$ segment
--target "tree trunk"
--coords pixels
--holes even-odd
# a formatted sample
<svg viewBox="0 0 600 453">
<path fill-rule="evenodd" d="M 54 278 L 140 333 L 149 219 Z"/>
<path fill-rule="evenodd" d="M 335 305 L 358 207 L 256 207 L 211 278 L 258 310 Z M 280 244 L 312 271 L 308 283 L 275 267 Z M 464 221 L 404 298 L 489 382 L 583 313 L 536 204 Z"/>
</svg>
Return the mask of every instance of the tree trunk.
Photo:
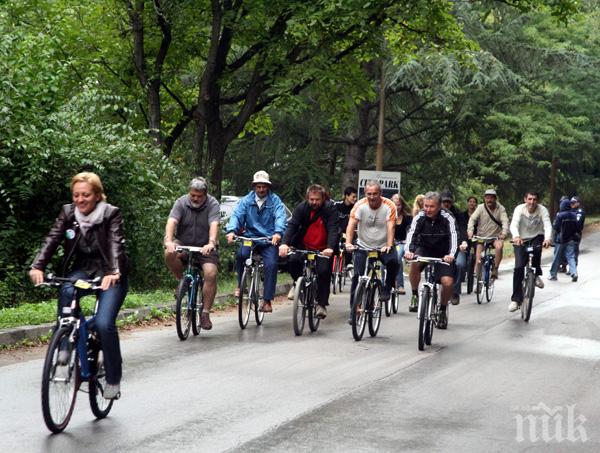
<svg viewBox="0 0 600 453">
<path fill-rule="evenodd" d="M 373 105 L 367 102 L 363 102 L 357 107 L 358 127 L 345 153 L 344 166 L 342 178 L 342 188 L 350 186 L 357 188 L 358 180 L 358 171 L 365 168 L 365 160 L 367 149 L 369 144 L 370 115 Z"/>
</svg>

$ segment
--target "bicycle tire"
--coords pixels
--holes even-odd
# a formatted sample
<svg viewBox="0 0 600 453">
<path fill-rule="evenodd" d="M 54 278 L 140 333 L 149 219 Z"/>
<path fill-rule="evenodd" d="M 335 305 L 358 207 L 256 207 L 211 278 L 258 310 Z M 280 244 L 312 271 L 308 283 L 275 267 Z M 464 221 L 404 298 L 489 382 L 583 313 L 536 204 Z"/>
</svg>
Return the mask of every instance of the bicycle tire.
<svg viewBox="0 0 600 453">
<path fill-rule="evenodd" d="M 467 291 L 467 294 L 471 294 L 473 291 L 475 274 L 474 276 L 474 268 L 476 260 L 475 257 L 475 251 L 472 251 L 469 255 L 469 259 L 467 265 L 467 283 L 466 287 Z"/>
<path fill-rule="evenodd" d="M 245 329 L 248 323 L 252 306 L 251 295 L 250 293 L 252 284 L 252 269 L 249 267 L 245 267 L 241 277 L 238 300 L 238 319 L 239 325 L 242 330 Z"/>
<path fill-rule="evenodd" d="M 421 292 L 419 300 L 419 307 L 418 342 L 418 349 L 423 352 L 425 345 L 425 330 L 428 323 L 427 317 L 428 318 L 430 298 L 430 288 L 427 286 L 423 286 Z"/>
<path fill-rule="evenodd" d="M 257 270 L 258 274 L 255 279 L 255 283 L 253 299 L 255 320 L 257 325 L 260 326 L 264 320 L 265 312 L 261 311 L 261 307 L 260 303 L 263 298 L 263 290 L 262 286 L 263 276 L 263 271 L 260 266 Z"/>
<path fill-rule="evenodd" d="M 308 318 L 308 322 L 310 331 L 313 332 L 317 331 L 320 324 L 320 319 L 316 315 L 316 310 L 318 305 L 316 304 L 315 297 L 316 281 L 312 281 L 314 282 L 308 288 L 307 300 L 310 300 L 307 310 Z"/>
<path fill-rule="evenodd" d="M 192 331 L 194 336 L 199 335 L 201 330 L 200 317 L 204 305 L 203 300 L 203 293 L 202 289 L 203 285 L 199 281 L 196 287 L 196 293 L 191 307 L 192 311 Z"/>
<path fill-rule="evenodd" d="M 104 389 L 107 385 L 103 354 L 99 343 L 95 339 L 90 348 L 89 354 L 88 358 L 92 367 L 93 372 L 88 383 L 89 389 L 89 401 L 92 412 L 97 419 L 103 419 L 108 415 L 112 408 L 114 400 L 108 400 L 103 397 Z"/>
<path fill-rule="evenodd" d="M 371 337 L 375 337 L 379 330 L 381 323 L 381 317 L 383 309 L 381 299 L 380 301 L 381 289 L 381 284 L 377 281 L 372 284 L 368 292 L 370 310 L 368 316 L 368 323 L 369 333 Z M 386 301 L 386 308 L 388 304 Z M 387 307 L 386 309 L 386 316 L 387 314 Z M 387 301 L 390 302 L 391 298 Z"/>
<path fill-rule="evenodd" d="M 399 309 L 399 295 L 396 290 L 393 290 L 391 295 L 392 301 L 392 312 L 395 314 L 397 314 Z"/>
<path fill-rule="evenodd" d="M 306 315 L 305 296 L 305 292 L 304 277 L 299 277 L 296 282 L 295 286 L 293 304 L 293 329 L 296 336 L 301 336 L 303 331 Z"/>
<path fill-rule="evenodd" d="M 482 304 L 484 296 L 483 291 L 484 291 L 483 272 L 483 270 L 484 264 L 483 259 L 479 266 L 478 270 L 476 274 L 476 286 L 475 290 L 476 294 L 476 299 L 478 304 Z"/>
<path fill-rule="evenodd" d="M 59 348 L 62 341 L 67 341 L 74 326 L 58 328 L 52 336 L 46 355 L 43 368 L 41 396 L 43 417 L 46 425 L 51 432 L 56 433 L 62 432 L 68 424 L 72 415 L 80 382 L 80 376 L 77 349 L 73 346 L 68 363 L 64 365 L 58 365 Z"/>
<path fill-rule="evenodd" d="M 495 279 L 489 278 L 489 280 L 486 286 L 485 291 L 485 295 L 487 303 L 491 302 L 493 297 L 495 285 Z"/>
<path fill-rule="evenodd" d="M 532 310 L 533 301 L 535 292 L 535 275 L 533 271 L 529 272 L 525 281 L 525 286 L 523 294 L 523 299 L 521 313 L 522 318 L 525 322 L 529 322 Z"/>
<path fill-rule="evenodd" d="M 363 336 L 366 324 L 366 319 L 367 315 L 366 310 L 366 300 L 365 298 L 366 286 L 364 281 L 359 283 L 355 291 L 353 304 L 351 309 L 352 329 L 352 334 L 355 341 L 360 341 Z"/>
<path fill-rule="evenodd" d="M 179 338 L 182 342 L 188 338 L 192 322 L 193 315 L 189 301 L 191 280 L 185 277 L 180 282 L 177 293 L 176 306 L 176 330 Z"/>
<path fill-rule="evenodd" d="M 334 255 L 333 258 L 332 269 L 331 280 L 332 290 L 333 294 L 336 294 L 337 290 L 337 278 L 338 270 L 337 272 L 338 263 L 339 259 L 337 255 Z"/>
<path fill-rule="evenodd" d="M 390 293 L 390 297 L 385 303 L 385 313 L 386 317 L 390 317 L 392 313 L 393 309 L 393 302 L 392 298 L 395 291 L 395 290 L 396 289 L 392 288 Z"/>
</svg>

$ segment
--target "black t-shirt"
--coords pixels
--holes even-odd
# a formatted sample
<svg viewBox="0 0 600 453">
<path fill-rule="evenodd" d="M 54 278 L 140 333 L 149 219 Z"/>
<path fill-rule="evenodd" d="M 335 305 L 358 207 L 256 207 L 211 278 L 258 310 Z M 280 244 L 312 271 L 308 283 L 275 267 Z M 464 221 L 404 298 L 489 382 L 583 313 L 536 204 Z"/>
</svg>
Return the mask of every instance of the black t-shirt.
<svg viewBox="0 0 600 453">
<path fill-rule="evenodd" d="M 338 225 L 340 233 L 345 233 L 349 222 L 349 216 L 352 209 L 355 205 L 347 205 L 342 201 L 335 203 L 335 206 L 338 212 Z"/>
<path fill-rule="evenodd" d="M 407 233 L 413 220 L 413 216 L 409 215 L 403 215 L 402 222 L 401 224 L 395 224 L 395 233 L 394 237 L 395 241 L 405 241 L 406 239 Z"/>
</svg>

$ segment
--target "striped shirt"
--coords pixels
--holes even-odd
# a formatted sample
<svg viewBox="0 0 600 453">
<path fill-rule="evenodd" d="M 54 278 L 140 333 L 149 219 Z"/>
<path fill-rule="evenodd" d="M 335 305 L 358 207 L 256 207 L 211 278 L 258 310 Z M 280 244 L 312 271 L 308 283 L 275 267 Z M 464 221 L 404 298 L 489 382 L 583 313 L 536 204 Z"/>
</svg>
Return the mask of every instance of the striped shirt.
<svg viewBox="0 0 600 453">
<path fill-rule="evenodd" d="M 370 208 L 367 197 L 360 199 L 354 206 L 349 216 L 358 222 L 358 245 L 363 247 L 376 248 L 381 248 L 387 246 L 387 222 L 391 220 L 395 222 L 396 216 L 396 206 L 391 200 L 381 196 L 382 203 L 379 208 L 375 210 Z"/>
</svg>

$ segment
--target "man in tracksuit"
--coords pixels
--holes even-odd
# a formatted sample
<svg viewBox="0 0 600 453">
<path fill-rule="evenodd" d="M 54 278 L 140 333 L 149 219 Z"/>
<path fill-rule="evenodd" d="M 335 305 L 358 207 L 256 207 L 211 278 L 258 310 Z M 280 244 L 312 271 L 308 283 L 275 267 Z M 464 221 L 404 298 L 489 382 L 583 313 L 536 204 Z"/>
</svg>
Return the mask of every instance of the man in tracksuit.
<svg viewBox="0 0 600 453">
<path fill-rule="evenodd" d="M 555 219 L 553 226 L 555 233 L 555 243 L 554 256 L 550 272 L 550 280 L 557 280 L 557 275 L 558 269 L 564 255 L 568 263 L 572 281 L 576 282 L 578 278 L 577 272 L 576 255 L 576 240 L 579 228 L 578 229 L 577 213 L 571 209 L 571 203 L 568 198 L 560 203 L 560 210 Z"/>
<path fill-rule="evenodd" d="M 449 212 L 441 207 L 441 198 L 439 192 L 428 192 L 424 198 L 424 207 L 414 218 L 407 236 L 405 258 L 409 261 L 417 256 L 441 258 L 451 266 L 436 264 L 435 269 L 436 280 L 442 284 L 441 299 L 441 314 L 436 327 L 442 329 L 447 329 L 447 317 L 446 313 L 448 302 L 452 296 L 455 271 L 454 261 L 458 246 L 458 230 L 454 216 Z M 411 311 L 416 311 L 418 298 L 418 288 L 424 263 L 415 262 L 410 265 L 409 277 L 412 290 Z"/>
</svg>

